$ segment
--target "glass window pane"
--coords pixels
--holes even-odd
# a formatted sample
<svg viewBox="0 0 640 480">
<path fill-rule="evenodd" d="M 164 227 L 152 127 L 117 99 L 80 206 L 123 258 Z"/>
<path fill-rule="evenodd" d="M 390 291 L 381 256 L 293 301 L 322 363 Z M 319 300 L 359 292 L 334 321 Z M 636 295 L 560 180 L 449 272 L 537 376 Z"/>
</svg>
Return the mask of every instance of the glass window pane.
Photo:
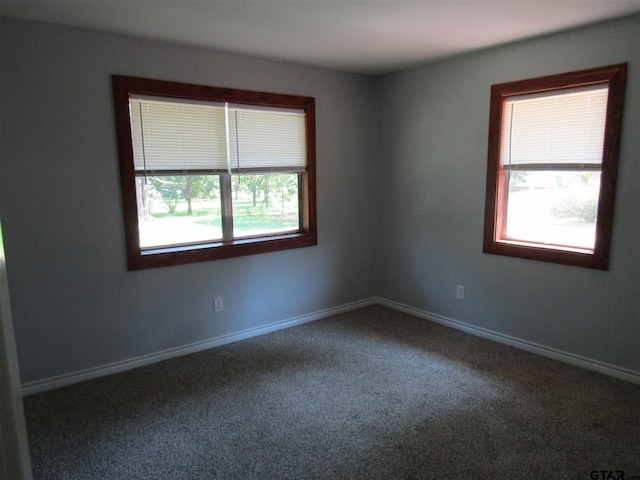
<svg viewBox="0 0 640 480">
<path fill-rule="evenodd" d="M 136 178 L 136 187 L 141 249 L 147 248 L 174 245 L 185 245 L 222 240 L 222 225 L 219 176 L 213 175 L 184 175 L 182 176 L 152 176 Z"/>
<path fill-rule="evenodd" d="M 256 174 L 232 175 L 233 214 L 234 236 L 236 238 L 298 231 L 300 227 L 299 202 L 299 175 L 295 173 L 287 173 L 283 174 Z"/>
<path fill-rule="evenodd" d="M 554 245 L 591 249 L 595 248 L 596 217 L 600 184 L 600 171 L 512 171 L 506 173 L 509 177 L 507 198 L 505 240 L 519 240 Z"/>
</svg>

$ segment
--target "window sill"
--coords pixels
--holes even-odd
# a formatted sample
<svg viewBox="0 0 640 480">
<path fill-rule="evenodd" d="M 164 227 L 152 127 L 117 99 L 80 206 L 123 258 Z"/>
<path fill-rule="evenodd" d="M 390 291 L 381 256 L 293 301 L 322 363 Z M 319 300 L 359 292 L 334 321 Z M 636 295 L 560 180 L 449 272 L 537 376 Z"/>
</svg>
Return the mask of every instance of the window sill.
<svg viewBox="0 0 640 480">
<path fill-rule="evenodd" d="M 483 245 L 483 253 L 502 255 L 574 266 L 604 270 L 608 270 L 608 257 L 600 254 L 596 250 L 575 248 L 576 247 L 559 247 L 561 246 L 514 241 L 499 240 L 487 242 Z"/>
<path fill-rule="evenodd" d="M 186 245 L 156 248 L 148 248 L 143 250 L 138 247 L 128 259 L 128 270 L 136 270 L 162 267 L 248 255 L 271 252 L 317 245 L 317 235 L 312 232 L 303 232 L 264 237 L 239 239 L 229 242 L 216 242 L 193 245 Z"/>
<path fill-rule="evenodd" d="M 504 238 L 495 242 L 499 244 L 510 245 L 533 248 L 547 250 L 570 253 L 593 255 L 594 251 L 593 249 L 553 244 L 548 243 Z"/>
</svg>

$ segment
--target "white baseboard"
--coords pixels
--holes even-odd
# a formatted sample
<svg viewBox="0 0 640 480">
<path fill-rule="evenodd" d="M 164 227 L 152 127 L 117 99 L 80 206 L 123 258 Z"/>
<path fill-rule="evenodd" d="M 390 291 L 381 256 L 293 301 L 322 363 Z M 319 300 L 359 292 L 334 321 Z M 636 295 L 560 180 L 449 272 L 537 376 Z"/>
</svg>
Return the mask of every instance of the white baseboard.
<svg viewBox="0 0 640 480">
<path fill-rule="evenodd" d="M 630 382 L 640 384 L 640 372 L 634 371 L 549 347 L 472 325 L 463 322 L 382 298 L 376 297 L 375 300 L 377 304 L 396 310 L 477 336 L 556 360 Z"/>
<path fill-rule="evenodd" d="M 373 297 L 363 300 L 323 310 L 258 327 L 222 336 L 129 359 L 22 384 L 22 395 L 34 394 L 147 365 L 172 358 L 197 352 L 299 325 L 342 313 L 377 304 L 468 333 L 533 353 L 634 383 L 640 384 L 640 373 L 524 340 L 479 327 L 379 297 Z"/>
<path fill-rule="evenodd" d="M 371 298 L 323 310 L 258 327 L 189 344 L 129 359 L 48 378 L 22 384 L 22 395 L 29 395 L 42 392 L 96 378 L 125 371 L 169 359 L 201 351 L 295 326 L 376 304 L 378 300 Z"/>
</svg>

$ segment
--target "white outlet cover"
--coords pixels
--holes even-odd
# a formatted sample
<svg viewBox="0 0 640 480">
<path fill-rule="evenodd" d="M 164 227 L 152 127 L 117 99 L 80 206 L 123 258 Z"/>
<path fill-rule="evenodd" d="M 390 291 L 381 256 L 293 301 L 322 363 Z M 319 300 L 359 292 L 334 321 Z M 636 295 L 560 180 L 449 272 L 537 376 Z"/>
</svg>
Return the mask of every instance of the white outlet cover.
<svg viewBox="0 0 640 480">
<path fill-rule="evenodd" d="M 223 298 L 221 297 L 215 297 L 214 300 L 214 312 L 220 312 L 224 310 L 223 302 Z"/>
</svg>

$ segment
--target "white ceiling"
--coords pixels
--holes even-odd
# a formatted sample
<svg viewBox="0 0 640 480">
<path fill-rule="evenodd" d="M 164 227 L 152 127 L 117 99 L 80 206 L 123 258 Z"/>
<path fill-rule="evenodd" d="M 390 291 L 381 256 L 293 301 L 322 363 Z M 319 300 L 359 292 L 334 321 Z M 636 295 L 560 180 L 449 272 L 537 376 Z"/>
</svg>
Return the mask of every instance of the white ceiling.
<svg viewBox="0 0 640 480">
<path fill-rule="evenodd" d="M 0 0 L 0 14 L 15 17 L 113 32 L 147 38 L 215 48 L 221 50 L 309 64 L 341 70 L 373 74 L 383 73 L 444 57 L 640 12 L 640 0 L 317 0 Z"/>
</svg>

